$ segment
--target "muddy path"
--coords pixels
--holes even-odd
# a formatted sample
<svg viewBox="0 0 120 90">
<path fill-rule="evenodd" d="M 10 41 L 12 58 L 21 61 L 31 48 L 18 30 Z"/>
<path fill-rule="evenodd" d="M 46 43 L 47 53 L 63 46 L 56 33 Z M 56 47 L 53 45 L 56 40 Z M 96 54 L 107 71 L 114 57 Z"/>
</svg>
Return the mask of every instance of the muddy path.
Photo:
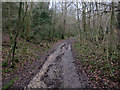
<svg viewBox="0 0 120 90">
<path fill-rule="evenodd" d="M 55 50 L 48 55 L 46 62 L 45 62 L 40 70 L 29 83 L 27 87 L 30 88 L 82 88 L 91 87 L 88 84 L 88 80 L 89 79 L 81 77 L 83 76 L 83 75 L 79 73 L 79 75 L 77 72 L 75 63 L 74 63 L 75 61 L 72 54 L 71 47 L 71 43 L 73 39 L 69 39 L 59 45 Z"/>
</svg>

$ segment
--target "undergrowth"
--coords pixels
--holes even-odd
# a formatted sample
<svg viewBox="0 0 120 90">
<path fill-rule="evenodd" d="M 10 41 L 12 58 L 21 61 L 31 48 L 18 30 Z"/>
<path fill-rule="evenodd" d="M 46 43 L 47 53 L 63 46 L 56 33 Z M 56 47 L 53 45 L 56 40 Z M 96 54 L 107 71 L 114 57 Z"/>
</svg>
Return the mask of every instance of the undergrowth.
<svg viewBox="0 0 120 90">
<path fill-rule="evenodd" d="M 118 88 L 120 81 L 119 70 L 120 66 L 118 65 L 119 61 L 119 59 L 115 51 L 114 51 L 112 55 L 111 60 L 109 60 L 110 64 L 110 66 L 112 67 L 109 67 L 106 55 L 107 54 L 103 53 L 98 54 L 97 50 L 98 51 L 96 48 L 92 50 L 93 49 L 89 48 L 89 46 L 82 45 L 81 43 L 77 42 L 75 42 L 74 45 L 74 47 L 77 52 L 77 58 L 79 58 L 79 61 L 77 62 L 80 62 L 88 76 L 91 80 L 97 87 L 107 88 L 111 87 L 109 88 Z M 111 68 L 111 69 L 113 73 L 113 75 L 111 74 L 110 69 Z"/>
</svg>

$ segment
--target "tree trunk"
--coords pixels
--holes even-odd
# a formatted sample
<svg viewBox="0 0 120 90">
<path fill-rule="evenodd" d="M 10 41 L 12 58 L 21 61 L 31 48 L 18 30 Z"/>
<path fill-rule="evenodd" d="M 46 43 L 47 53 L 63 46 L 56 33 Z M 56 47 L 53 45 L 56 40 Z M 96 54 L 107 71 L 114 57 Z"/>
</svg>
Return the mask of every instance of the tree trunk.
<svg viewBox="0 0 120 90">
<path fill-rule="evenodd" d="M 78 32 L 79 40 L 81 39 L 80 35 L 81 37 L 80 32 L 80 28 L 81 30 L 80 25 L 80 21 L 79 14 L 78 5 L 78 1 L 77 4 L 77 13 L 78 25 Z"/>
<path fill-rule="evenodd" d="M 117 19 L 118 25 L 117 23 L 118 32 L 117 33 L 118 41 L 117 45 L 118 55 L 120 55 L 120 0 L 118 3 L 118 10 L 119 10 L 117 15 Z"/>
<path fill-rule="evenodd" d="M 115 44 L 114 39 L 114 31 L 113 33 L 114 29 L 114 2 L 112 2 L 111 10 L 111 14 L 110 27 L 110 42 L 109 43 L 110 45 L 109 50 L 111 54 L 114 48 L 114 42 Z"/>
<path fill-rule="evenodd" d="M 12 55 L 12 67 L 14 67 L 14 58 L 16 46 L 17 42 L 17 38 L 19 35 L 19 33 L 21 29 L 21 14 L 22 2 L 20 2 L 20 5 L 18 15 L 18 22 L 19 20 L 18 26 L 18 30 L 14 40 L 13 50 Z"/>
</svg>

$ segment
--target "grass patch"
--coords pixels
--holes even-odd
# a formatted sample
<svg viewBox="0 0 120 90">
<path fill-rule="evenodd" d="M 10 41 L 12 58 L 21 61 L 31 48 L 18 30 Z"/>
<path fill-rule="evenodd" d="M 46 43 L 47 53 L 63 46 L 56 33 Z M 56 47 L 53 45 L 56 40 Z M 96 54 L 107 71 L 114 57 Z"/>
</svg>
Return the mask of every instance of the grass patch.
<svg viewBox="0 0 120 90">
<path fill-rule="evenodd" d="M 5 90 L 11 87 L 14 83 L 14 81 L 18 80 L 18 77 L 16 77 L 16 78 L 12 80 L 4 86 L 3 85 L 2 90 Z"/>
<path fill-rule="evenodd" d="M 1 70 L 5 73 L 11 72 L 15 70 L 11 68 L 8 68 Z"/>
<path fill-rule="evenodd" d="M 5 60 L 2 64 L 2 67 L 7 67 L 8 65 L 6 61 Z"/>
</svg>

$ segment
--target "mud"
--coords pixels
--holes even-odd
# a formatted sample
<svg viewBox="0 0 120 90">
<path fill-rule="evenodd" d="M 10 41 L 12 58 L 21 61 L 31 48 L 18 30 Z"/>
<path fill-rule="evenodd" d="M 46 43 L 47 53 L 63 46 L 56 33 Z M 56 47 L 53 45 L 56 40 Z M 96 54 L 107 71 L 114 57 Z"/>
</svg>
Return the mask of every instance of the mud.
<svg viewBox="0 0 120 90">
<path fill-rule="evenodd" d="M 77 71 L 75 63 L 74 63 L 75 61 L 73 57 L 71 49 L 71 45 L 72 39 L 68 39 L 70 40 L 67 40 L 60 45 L 50 54 L 49 55 L 46 59 L 46 61 L 40 70 L 37 74 L 30 82 L 28 85 L 28 88 L 85 88 L 90 86 L 88 86 L 88 82 L 87 78 L 83 78 L 83 77 L 82 73 L 77 73 Z"/>
</svg>

